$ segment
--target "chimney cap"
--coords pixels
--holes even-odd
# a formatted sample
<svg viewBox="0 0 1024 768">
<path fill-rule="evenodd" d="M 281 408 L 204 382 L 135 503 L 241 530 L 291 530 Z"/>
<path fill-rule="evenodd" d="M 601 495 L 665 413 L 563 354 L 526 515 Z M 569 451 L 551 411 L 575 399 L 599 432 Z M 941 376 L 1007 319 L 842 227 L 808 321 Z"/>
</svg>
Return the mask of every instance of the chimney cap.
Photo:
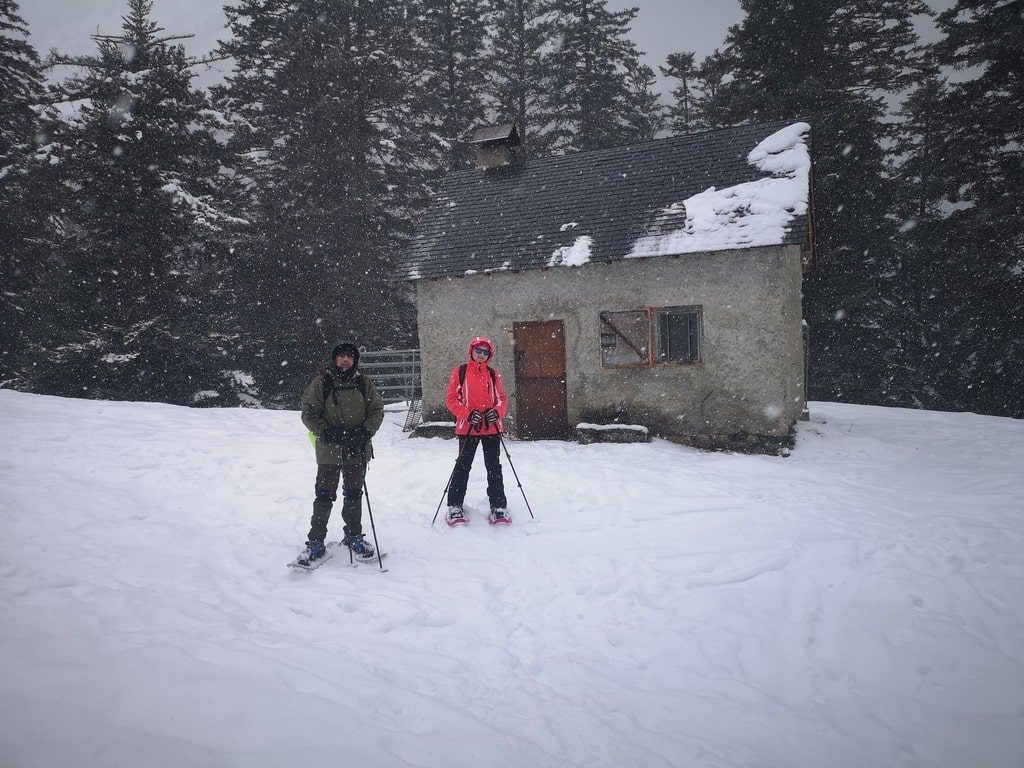
<svg viewBox="0 0 1024 768">
<path fill-rule="evenodd" d="M 470 143 L 482 147 L 498 145 L 515 146 L 520 145 L 520 136 L 515 123 L 481 127 L 474 132 Z"/>
</svg>

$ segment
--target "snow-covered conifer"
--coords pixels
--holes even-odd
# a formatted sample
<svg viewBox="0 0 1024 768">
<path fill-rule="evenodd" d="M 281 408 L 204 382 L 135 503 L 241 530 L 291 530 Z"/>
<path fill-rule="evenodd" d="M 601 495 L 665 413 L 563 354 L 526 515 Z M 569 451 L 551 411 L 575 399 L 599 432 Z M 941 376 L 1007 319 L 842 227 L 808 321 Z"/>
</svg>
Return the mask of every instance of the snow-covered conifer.
<svg viewBox="0 0 1024 768">
<path fill-rule="evenodd" d="M 58 106 L 63 116 L 47 149 L 62 191 L 57 226 L 66 239 L 48 278 L 51 304 L 58 309 L 50 337 L 38 339 L 38 390 L 101 397 L 188 402 L 196 392 L 217 385 L 225 331 L 214 322 L 227 300 L 224 282 L 232 233 L 244 223 L 222 207 L 222 149 L 215 136 L 217 126 L 204 94 L 191 86 L 193 61 L 150 19 L 150 0 L 130 0 L 120 34 L 94 36 L 99 53 L 85 57 L 58 57 L 57 63 L 79 71 L 58 86 Z"/>
<path fill-rule="evenodd" d="M 902 295 L 898 249 L 894 243 L 897 222 L 892 215 L 895 193 L 887 147 L 893 136 L 886 100 L 910 86 L 920 66 L 918 42 L 912 22 L 915 15 L 929 12 L 920 0 L 741 0 L 746 17 L 729 31 L 723 56 L 729 71 L 710 106 L 732 122 L 804 118 L 813 124 L 816 266 L 806 279 L 805 310 L 810 326 L 811 377 L 809 382 L 811 398 L 911 404 L 913 353 L 917 345 L 908 338 L 911 308 Z"/>
<path fill-rule="evenodd" d="M 215 98 L 237 129 L 233 147 L 250 182 L 249 215 L 254 224 L 243 245 L 251 267 L 252 283 L 243 308 L 260 385 L 276 402 L 289 403 L 330 346 L 343 337 L 371 345 L 399 340 L 409 317 L 402 289 L 388 279 L 417 200 L 423 198 L 421 182 L 433 159 L 417 156 L 417 122 L 412 95 L 416 80 L 412 18 L 401 5 L 381 0 L 284 2 L 280 0 L 248 0 L 226 9 L 231 34 L 221 51 L 235 60 L 233 73 Z"/>
<path fill-rule="evenodd" d="M 933 50 L 938 65 L 958 72 L 930 103 L 915 104 L 912 113 L 919 123 L 930 116 L 934 130 L 930 138 L 941 161 L 929 166 L 944 188 L 940 202 L 942 218 L 930 229 L 912 233 L 928 240 L 921 246 L 947 254 L 945 338 L 948 343 L 940 345 L 945 365 L 955 383 L 951 407 L 1024 417 L 1024 339 L 1019 331 L 1024 323 L 1024 62 L 1024 3 L 1019 0 L 960 0 L 937 17 L 942 37 Z M 937 194 L 933 180 L 929 196 L 934 206 Z M 922 152 L 914 156 L 923 163 Z"/>
<path fill-rule="evenodd" d="M 38 284 L 39 264 L 45 261 L 49 199 L 35 159 L 35 151 L 44 142 L 47 128 L 42 113 L 43 89 L 40 63 L 36 51 L 28 41 L 28 28 L 19 13 L 19 5 L 12 0 L 0 0 L 0 273 L 3 277 L 3 290 L 0 294 L 0 336 L 3 340 L 0 356 L 0 383 L 7 385 L 20 384 L 24 381 L 23 370 L 30 365 L 25 356 L 33 334 L 40 324 L 34 297 Z"/>
<path fill-rule="evenodd" d="M 472 152 L 468 140 L 473 129 L 479 127 L 485 120 L 485 85 L 487 77 L 485 51 L 487 33 L 486 24 L 491 0 L 418 0 L 408 4 L 415 15 L 414 26 L 418 60 L 414 106 L 420 127 L 422 153 L 436 152 L 438 169 L 453 170 L 468 167 L 472 159 Z"/>
<path fill-rule="evenodd" d="M 511 0 L 497 4 L 491 18 L 491 40 L 486 65 L 491 106 L 497 123 L 516 123 L 521 134 L 525 151 L 528 155 L 541 156 L 549 154 L 551 121 L 545 96 L 545 83 L 550 77 L 551 24 L 547 0 Z"/>
</svg>

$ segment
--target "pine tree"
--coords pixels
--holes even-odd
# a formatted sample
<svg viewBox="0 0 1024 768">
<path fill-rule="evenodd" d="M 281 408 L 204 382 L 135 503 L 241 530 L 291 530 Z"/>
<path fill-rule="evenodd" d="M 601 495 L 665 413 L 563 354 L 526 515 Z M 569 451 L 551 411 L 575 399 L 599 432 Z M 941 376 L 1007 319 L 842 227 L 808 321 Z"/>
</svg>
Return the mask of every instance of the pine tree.
<svg viewBox="0 0 1024 768">
<path fill-rule="evenodd" d="M 41 321 L 34 309 L 39 265 L 45 263 L 46 229 L 49 196 L 39 182 L 38 163 L 34 159 L 35 149 L 45 143 L 46 126 L 38 111 L 44 99 L 40 63 L 36 52 L 27 40 L 28 30 L 14 0 L 0 0 L 0 213 L 0 272 L 4 288 L 0 296 L 0 336 L 3 340 L 0 356 L 0 385 L 24 384 L 24 370 L 29 363 L 24 357 L 31 338 Z"/>
<path fill-rule="evenodd" d="M 216 98 L 238 126 L 234 149 L 249 162 L 244 169 L 250 181 L 250 214 L 255 226 L 244 246 L 251 261 L 253 283 L 246 307 L 258 387 L 270 402 L 293 405 L 297 394 L 336 341 L 345 338 L 373 346 L 407 342 L 410 316 L 402 289 L 389 281 L 394 259 L 409 228 L 410 213 L 423 197 L 423 174 L 434 170 L 433 158 L 419 158 L 413 83 L 417 82 L 414 27 L 401 7 L 380 0 L 302 1 L 248 0 L 226 10 L 232 35 L 221 51 L 235 59 L 235 72 Z"/>
<path fill-rule="evenodd" d="M 663 75 L 679 81 L 679 85 L 672 89 L 671 94 L 675 101 L 669 111 L 669 128 L 674 135 L 685 135 L 700 129 L 694 103 L 694 81 L 697 77 L 697 69 L 695 63 L 695 52 L 685 52 L 670 53 L 666 59 L 666 66 L 659 67 Z"/>
<path fill-rule="evenodd" d="M 483 123 L 485 114 L 484 91 L 487 78 L 484 55 L 490 0 L 418 0 L 408 6 L 415 11 L 415 25 L 418 48 L 417 85 L 420 96 L 414 106 L 421 124 L 420 135 L 437 137 L 434 149 L 440 153 L 437 163 L 440 169 L 453 170 L 468 167 L 472 160 L 472 148 L 468 142 L 472 130 Z M 428 141 L 419 145 L 421 160 L 433 149 Z"/>
<path fill-rule="evenodd" d="M 728 73 L 729 64 L 725 56 L 717 49 L 699 64 L 695 65 L 695 54 L 691 52 L 670 53 L 666 60 L 666 66 L 660 68 L 664 75 L 680 82 L 671 92 L 674 100 L 668 111 L 668 127 L 673 134 L 680 135 L 722 127 L 730 122 L 725 115 L 728 111 L 720 96 L 723 80 Z"/>
<path fill-rule="evenodd" d="M 727 95 L 724 87 L 725 79 L 729 73 L 729 58 L 717 48 L 707 56 L 696 70 L 694 108 L 699 125 L 705 130 L 726 127 L 729 123 L 729 109 Z"/>
<path fill-rule="evenodd" d="M 901 227 L 897 241 L 901 252 L 901 280 L 906 297 L 913 307 L 914 336 L 919 352 L 916 367 L 915 405 L 927 408 L 951 408 L 954 404 L 950 377 L 946 371 L 948 365 L 947 324 L 952 315 L 960 313 L 952 309 L 962 305 L 961 280 L 950 282 L 954 265 L 942 240 L 941 232 L 946 191 L 945 168 L 948 162 L 942 138 L 943 109 L 946 93 L 945 84 L 934 68 L 923 74 L 921 83 L 909 94 L 902 107 L 898 138 L 898 153 L 903 159 L 898 167 L 897 176 L 901 190 L 897 203 Z"/>
<path fill-rule="evenodd" d="M 901 293 L 899 255 L 895 246 L 896 222 L 890 214 L 895 202 L 885 146 L 892 137 L 884 94 L 897 94 L 910 85 L 920 64 L 912 17 L 928 10 L 922 3 L 894 0 L 742 0 L 746 18 L 730 29 L 724 54 L 731 73 L 716 95 L 714 108 L 733 121 L 805 119 L 813 124 L 815 221 L 817 264 L 806 280 L 805 311 L 811 331 L 811 398 L 909 405 L 915 383 L 912 373 L 917 347 L 909 338 L 911 305 Z"/>
<path fill-rule="evenodd" d="M 149 0 L 130 0 L 120 35 L 96 35 L 97 56 L 59 60 L 85 69 L 59 86 L 59 97 L 79 110 L 55 130 L 50 158 L 63 191 L 59 226 L 68 236 L 56 268 L 46 274 L 50 303 L 54 308 L 52 337 L 37 341 L 37 390 L 95 397 L 189 403 L 220 385 L 223 329 L 214 322 L 225 300 L 223 279 L 232 227 L 241 223 L 218 207 L 221 155 L 206 97 L 190 87 L 192 61 L 151 21 Z"/>
<path fill-rule="evenodd" d="M 939 103 L 942 116 L 939 126 L 943 158 L 941 171 L 946 185 L 947 215 L 935 231 L 955 270 L 950 276 L 960 279 L 959 286 L 969 286 L 950 307 L 945 323 L 953 346 L 948 352 L 951 377 L 957 380 L 962 394 L 958 406 L 989 412 L 1024 417 L 1024 339 L 1019 331 L 1024 323 L 1024 119 L 1024 0 L 961 0 L 938 16 L 938 27 L 945 37 L 934 47 L 938 64 L 965 71 L 966 76 L 953 81 Z"/>
<path fill-rule="evenodd" d="M 547 110 L 545 95 L 545 82 L 551 77 L 547 69 L 551 59 L 544 51 L 549 44 L 551 32 L 546 0 L 509 0 L 502 3 L 497 3 L 491 18 L 491 44 L 486 57 L 486 67 L 491 105 L 497 123 L 516 123 L 522 137 L 525 153 L 542 157 L 551 152 L 551 117 Z"/>
<path fill-rule="evenodd" d="M 609 12 L 606 0 L 553 0 L 551 35 L 556 42 L 546 85 L 546 109 L 552 120 L 551 140 L 554 151 L 593 150 L 642 141 L 646 138 L 646 126 L 658 117 L 642 112 L 651 107 L 652 101 L 637 97 L 635 89 L 642 80 L 631 79 L 630 73 L 639 71 L 640 53 L 628 36 L 637 8 Z"/>
<path fill-rule="evenodd" d="M 665 108 L 660 104 L 658 92 L 655 90 L 656 80 L 654 69 L 634 59 L 627 67 L 628 104 L 629 108 L 625 117 L 625 123 L 633 143 L 653 140 L 666 123 Z"/>
</svg>

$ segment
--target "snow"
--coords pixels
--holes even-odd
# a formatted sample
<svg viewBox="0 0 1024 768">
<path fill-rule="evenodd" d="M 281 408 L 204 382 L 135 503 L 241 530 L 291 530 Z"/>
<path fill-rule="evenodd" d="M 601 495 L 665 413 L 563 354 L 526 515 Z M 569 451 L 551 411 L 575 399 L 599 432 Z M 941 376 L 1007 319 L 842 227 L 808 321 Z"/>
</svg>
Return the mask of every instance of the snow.
<svg viewBox="0 0 1024 768">
<path fill-rule="evenodd" d="M 65 122 L 69 124 L 81 123 L 83 119 L 83 114 L 94 107 L 93 100 L 86 98 L 62 101 L 55 102 L 51 105 L 57 116 Z"/>
<path fill-rule="evenodd" d="M 139 356 L 140 353 L 137 352 L 133 353 L 122 354 L 108 353 L 100 358 L 102 362 L 113 364 L 128 362 Z"/>
<path fill-rule="evenodd" d="M 231 216 L 220 211 L 215 205 L 207 201 L 211 200 L 210 196 L 195 196 L 184 189 L 180 180 L 173 178 L 161 186 L 161 190 L 171 196 L 178 203 L 190 209 L 197 222 L 202 225 L 211 226 L 219 221 L 245 225 L 249 224 L 247 220 Z"/>
<path fill-rule="evenodd" d="M 577 429 L 600 431 L 621 430 L 628 430 L 641 432 L 645 434 L 649 431 L 647 427 L 642 425 L 622 424 L 615 423 L 609 424 L 601 424 L 581 422 L 577 425 Z"/>
<path fill-rule="evenodd" d="M 457 451 L 454 441 L 404 437 L 404 411 L 388 410 L 367 480 L 376 528 L 389 571 L 336 558 L 312 574 L 285 568 L 307 533 L 314 469 L 312 453 L 297 413 L 71 400 L 0 391 L 0 578 L 1 762 L 14 766 L 272 766 L 313 765 L 551 767 L 578 766 L 888 766 L 1019 768 L 1024 754 L 1024 478 L 1024 423 L 995 417 L 812 403 L 791 458 L 701 452 L 661 441 L 627 445 L 505 441 L 537 519 L 531 520 L 504 456 L 513 526 L 486 526 L 483 467 L 475 466 L 467 499 L 473 524 L 459 529 L 430 524 Z"/>
<path fill-rule="evenodd" d="M 548 266 L 580 266 L 590 261 L 593 244 L 593 239 L 589 236 L 584 235 L 576 238 L 571 246 L 563 246 L 556 249 L 549 258 Z"/>
<path fill-rule="evenodd" d="M 763 140 L 748 153 L 747 162 L 767 175 L 763 178 L 720 189 L 713 187 L 664 208 L 646 234 L 637 239 L 627 257 L 635 258 L 777 245 L 783 243 L 793 219 L 806 213 L 809 190 L 810 155 L 804 138 L 811 126 L 801 122 L 783 128 Z"/>
</svg>

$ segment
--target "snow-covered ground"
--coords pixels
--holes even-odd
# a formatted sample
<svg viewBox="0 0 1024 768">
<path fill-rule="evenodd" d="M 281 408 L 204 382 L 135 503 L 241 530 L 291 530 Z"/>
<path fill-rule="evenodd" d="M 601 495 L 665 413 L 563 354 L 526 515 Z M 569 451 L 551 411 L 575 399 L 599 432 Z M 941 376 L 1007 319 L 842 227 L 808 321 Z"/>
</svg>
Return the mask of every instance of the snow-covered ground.
<svg viewBox="0 0 1024 768">
<path fill-rule="evenodd" d="M 314 459 L 296 412 L 194 410 L 162 405 L 65 400 L 0 391 L 0 765 L 12 768 L 66 766 L 271 766 L 326 765 L 476 767 L 767 766 L 1020 768 L 1024 763 L 1024 423 L 1000 418 L 814 403 L 791 458 L 705 453 L 662 442 L 626 445 L 508 442 L 536 519 L 531 521 L 506 463 L 513 527 L 486 526 L 483 467 L 475 467 L 467 500 L 474 509 L 472 525 L 456 530 L 430 522 L 455 457 L 452 441 L 405 439 L 399 411 L 388 412 L 367 482 L 387 573 L 337 557 L 312 574 L 285 568 L 307 533 Z"/>
</svg>

